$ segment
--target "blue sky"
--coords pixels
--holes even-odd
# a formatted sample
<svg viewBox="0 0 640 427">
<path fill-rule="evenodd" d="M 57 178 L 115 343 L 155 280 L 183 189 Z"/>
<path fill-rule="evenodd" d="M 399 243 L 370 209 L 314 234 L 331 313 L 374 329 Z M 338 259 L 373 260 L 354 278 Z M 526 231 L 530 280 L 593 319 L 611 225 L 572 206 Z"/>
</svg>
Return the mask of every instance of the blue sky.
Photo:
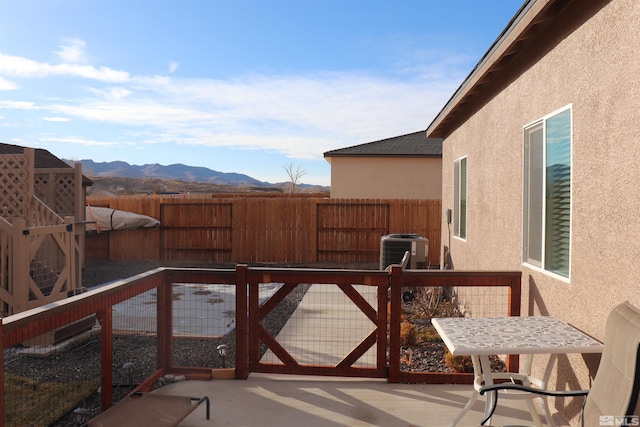
<svg viewBox="0 0 640 427">
<path fill-rule="evenodd" d="M 330 185 L 330 166 L 322 156 L 327 151 L 424 130 L 522 5 L 523 0 L 67 0 L 0 0 L 0 142 L 47 149 L 59 157 L 75 160 L 90 159 L 99 162 L 120 160 L 136 165 L 181 163 L 226 172 L 241 172 L 263 181 L 279 182 L 288 180 L 283 165 L 292 164 L 304 170 L 303 183 Z"/>
</svg>

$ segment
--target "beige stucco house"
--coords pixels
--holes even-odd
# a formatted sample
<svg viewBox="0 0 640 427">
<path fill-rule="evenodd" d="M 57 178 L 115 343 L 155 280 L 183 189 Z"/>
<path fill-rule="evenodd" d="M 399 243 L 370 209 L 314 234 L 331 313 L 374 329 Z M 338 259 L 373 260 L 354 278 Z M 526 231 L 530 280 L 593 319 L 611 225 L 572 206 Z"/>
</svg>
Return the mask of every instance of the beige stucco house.
<svg viewBox="0 0 640 427">
<path fill-rule="evenodd" d="M 426 138 L 424 130 L 409 134 L 330 151 L 324 153 L 324 157 L 331 165 L 331 198 L 373 198 L 422 199 L 440 199 L 442 188 L 442 140 L 438 138 Z"/>
<path fill-rule="evenodd" d="M 529 0 L 525 4 L 426 130 L 427 138 L 443 138 L 443 211 L 452 209 L 451 240 L 445 224 L 441 242 L 450 242 L 450 267 L 457 269 L 522 270 L 523 315 L 553 315 L 602 340 L 606 318 L 612 307 L 625 300 L 640 307 L 640 199 L 635 191 L 640 183 L 638 131 L 640 127 L 640 2 L 633 0 Z M 588 388 L 598 363 L 586 355 L 571 355 L 561 358 L 554 384 L 558 389 Z M 579 404 L 557 399 L 552 406 L 576 423 Z"/>
</svg>

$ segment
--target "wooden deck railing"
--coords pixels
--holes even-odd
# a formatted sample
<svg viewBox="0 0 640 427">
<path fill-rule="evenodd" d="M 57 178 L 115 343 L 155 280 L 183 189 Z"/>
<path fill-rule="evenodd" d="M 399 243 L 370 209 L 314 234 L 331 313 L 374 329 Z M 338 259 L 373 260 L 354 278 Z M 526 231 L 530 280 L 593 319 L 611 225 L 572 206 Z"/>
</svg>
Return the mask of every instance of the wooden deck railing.
<svg viewBox="0 0 640 427">
<path fill-rule="evenodd" d="M 0 319 L 0 342 L 3 350 L 28 341 L 42 334 L 65 326 L 95 314 L 100 326 L 101 404 L 103 410 L 113 405 L 114 332 L 114 306 L 131 300 L 144 293 L 153 292 L 156 306 L 155 335 L 157 353 L 156 370 L 136 386 L 136 390 L 149 391 L 159 378 L 167 374 L 183 374 L 189 379 L 210 379 L 218 366 L 191 366 L 187 363 L 177 361 L 173 345 L 179 337 L 175 331 L 175 305 L 180 298 L 174 291 L 175 284 L 190 284 L 204 287 L 214 284 L 235 287 L 235 347 L 232 352 L 235 379 L 246 379 L 251 372 L 261 371 L 321 375 L 362 376 L 387 377 L 390 382 L 467 383 L 472 381 L 471 374 L 403 372 L 401 368 L 400 359 L 401 348 L 400 329 L 402 318 L 402 289 L 426 287 L 442 287 L 451 290 L 472 287 L 480 289 L 503 288 L 507 290 L 506 298 L 501 305 L 507 315 L 520 316 L 521 297 L 520 290 L 520 272 L 478 272 L 422 270 L 405 270 L 394 266 L 390 272 L 367 270 L 284 269 L 254 268 L 239 264 L 235 269 L 188 269 L 160 268 L 71 297 L 64 300 Z M 363 337 L 353 351 L 334 366 L 312 366 L 300 363 L 279 343 L 277 334 L 267 331 L 260 323 L 272 308 L 285 298 L 287 292 L 302 284 L 323 284 L 337 286 L 372 323 L 373 331 Z M 5 364 L 0 350 L 0 362 L 4 364 L 0 376 L 0 413 L 5 414 L 13 391 L 5 389 Z M 360 369 L 353 366 L 354 362 L 370 348 L 377 350 L 376 365 L 373 369 Z M 284 361 L 277 367 L 261 364 L 259 356 L 260 344 L 264 344 Z M 258 299 L 260 283 L 283 283 L 279 290 L 265 302 Z M 355 284 L 374 288 L 376 303 L 370 305 L 354 288 Z M 508 369 L 517 368 L 517 359 L 509 359 Z M 0 419 L 0 427 L 7 425 L 5 419 Z M 217 301 L 212 297 L 209 305 L 214 305 Z M 194 340 L 207 337 L 185 337 Z M 216 352 L 213 343 L 210 352 Z"/>
</svg>

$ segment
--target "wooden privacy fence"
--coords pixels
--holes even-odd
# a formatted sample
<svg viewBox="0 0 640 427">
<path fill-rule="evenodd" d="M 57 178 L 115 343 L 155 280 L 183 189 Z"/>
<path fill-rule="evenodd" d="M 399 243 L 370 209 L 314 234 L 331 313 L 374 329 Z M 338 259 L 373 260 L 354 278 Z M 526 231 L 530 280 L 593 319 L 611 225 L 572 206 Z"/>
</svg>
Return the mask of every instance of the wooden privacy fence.
<svg viewBox="0 0 640 427">
<path fill-rule="evenodd" d="M 88 204 L 133 212 L 157 218 L 161 223 L 160 229 L 119 231 L 87 235 L 87 259 L 135 260 L 196 260 L 229 263 L 289 263 L 293 264 L 316 263 L 379 263 L 381 236 L 394 233 L 414 233 L 429 239 L 429 265 L 439 265 L 441 218 L 441 200 L 361 199 L 330 199 L 319 197 L 276 196 L 272 197 L 250 197 L 244 196 L 201 198 L 187 196 L 183 198 L 151 196 L 123 196 L 107 198 L 89 197 Z"/>
</svg>

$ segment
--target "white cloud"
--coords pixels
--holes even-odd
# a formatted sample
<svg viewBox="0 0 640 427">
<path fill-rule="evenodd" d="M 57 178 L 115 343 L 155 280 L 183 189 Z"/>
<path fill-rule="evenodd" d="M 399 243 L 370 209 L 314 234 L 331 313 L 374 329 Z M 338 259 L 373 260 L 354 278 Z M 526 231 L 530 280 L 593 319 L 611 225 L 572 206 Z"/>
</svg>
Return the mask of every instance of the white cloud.
<svg viewBox="0 0 640 427">
<path fill-rule="evenodd" d="M 71 79 L 66 80 L 62 92 L 52 90 L 39 96 L 37 105 L 31 101 L 0 101 L 0 109 L 47 109 L 47 122 L 74 119 L 75 130 L 87 122 L 94 128 L 97 123 L 117 141 L 124 131 L 135 129 L 136 136 L 127 135 L 128 141 L 138 148 L 141 144 L 168 143 L 217 147 L 221 146 L 253 150 L 272 150 L 297 159 L 321 159 L 324 151 L 425 129 L 459 83 L 463 77 L 452 64 L 421 70 L 417 67 L 397 78 L 379 77 L 361 73 L 325 73 L 275 76 L 259 75 L 244 76 L 229 80 L 209 79 L 188 79 L 154 75 L 131 75 L 125 71 L 77 63 L 84 57 L 78 52 L 72 54 L 70 46 L 65 54 L 69 62 L 54 65 L 21 57 L 0 54 L 0 75 L 37 78 L 60 76 L 79 77 L 92 80 L 92 88 Z M 115 146 L 113 142 L 101 142 L 89 138 L 60 136 L 54 141 L 93 146 Z M 168 68 L 174 72 L 180 64 L 171 60 Z M 84 48 L 83 43 L 77 43 L 76 49 Z M 74 96 L 78 88 L 82 97 Z"/>
<path fill-rule="evenodd" d="M 111 96 L 115 98 L 124 98 L 132 94 L 133 93 L 129 90 L 125 88 L 112 88 L 111 92 Z"/>
<path fill-rule="evenodd" d="M 41 136 L 39 136 L 39 143 L 54 143 L 73 144 L 86 146 L 103 147 L 116 147 L 120 145 L 119 143 L 111 141 L 103 141 L 93 140 L 85 138 L 79 137 L 72 137 L 74 136 L 67 137 Z"/>
<path fill-rule="evenodd" d="M 103 98 L 116 99 L 124 98 L 132 94 L 132 91 L 124 87 L 112 87 L 104 89 L 90 88 L 89 90 L 90 92 Z"/>
<path fill-rule="evenodd" d="M 323 151 L 394 136 L 425 129 L 458 84 L 458 79 L 436 81 L 416 79 L 403 81 L 347 73 L 300 76 L 253 76 L 227 81 L 208 79 L 193 80 L 150 77 L 132 77 L 129 83 L 118 87 L 93 90 L 97 98 L 52 103 L 46 107 L 54 113 L 115 126 L 132 126 L 140 128 L 146 136 L 144 142 L 149 143 L 169 141 L 184 144 L 212 146 L 226 146 L 245 149 L 272 150 L 300 159 L 321 158 Z"/>
<path fill-rule="evenodd" d="M 42 108 L 37 106 L 33 102 L 25 101 L 18 101 L 0 100 L 0 108 L 8 109 L 27 110 L 38 110 Z"/>
<path fill-rule="evenodd" d="M 174 73 L 180 65 L 179 62 L 173 61 L 169 61 L 168 65 L 170 74 L 171 73 Z"/>
<path fill-rule="evenodd" d="M 0 77 L 0 91 L 4 90 L 7 91 L 12 90 L 16 90 L 20 87 L 17 84 L 2 77 Z"/>
<path fill-rule="evenodd" d="M 61 41 L 60 49 L 53 52 L 60 57 L 63 62 L 76 63 L 86 63 L 88 62 L 85 55 L 85 48 L 86 44 L 83 40 L 75 38 L 66 38 Z"/>
<path fill-rule="evenodd" d="M 69 120 L 68 118 L 58 117 L 44 117 L 43 120 L 50 122 L 68 122 Z"/>
<path fill-rule="evenodd" d="M 129 80 L 130 76 L 128 72 L 116 70 L 106 67 L 96 67 L 89 65 L 74 64 L 64 63 L 55 65 L 44 62 L 40 62 L 22 57 L 3 54 L 0 54 L 0 75 L 5 75 L 24 78 L 44 78 L 52 76 L 63 76 L 80 77 L 107 82 L 125 82 Z"/>
</svg>

